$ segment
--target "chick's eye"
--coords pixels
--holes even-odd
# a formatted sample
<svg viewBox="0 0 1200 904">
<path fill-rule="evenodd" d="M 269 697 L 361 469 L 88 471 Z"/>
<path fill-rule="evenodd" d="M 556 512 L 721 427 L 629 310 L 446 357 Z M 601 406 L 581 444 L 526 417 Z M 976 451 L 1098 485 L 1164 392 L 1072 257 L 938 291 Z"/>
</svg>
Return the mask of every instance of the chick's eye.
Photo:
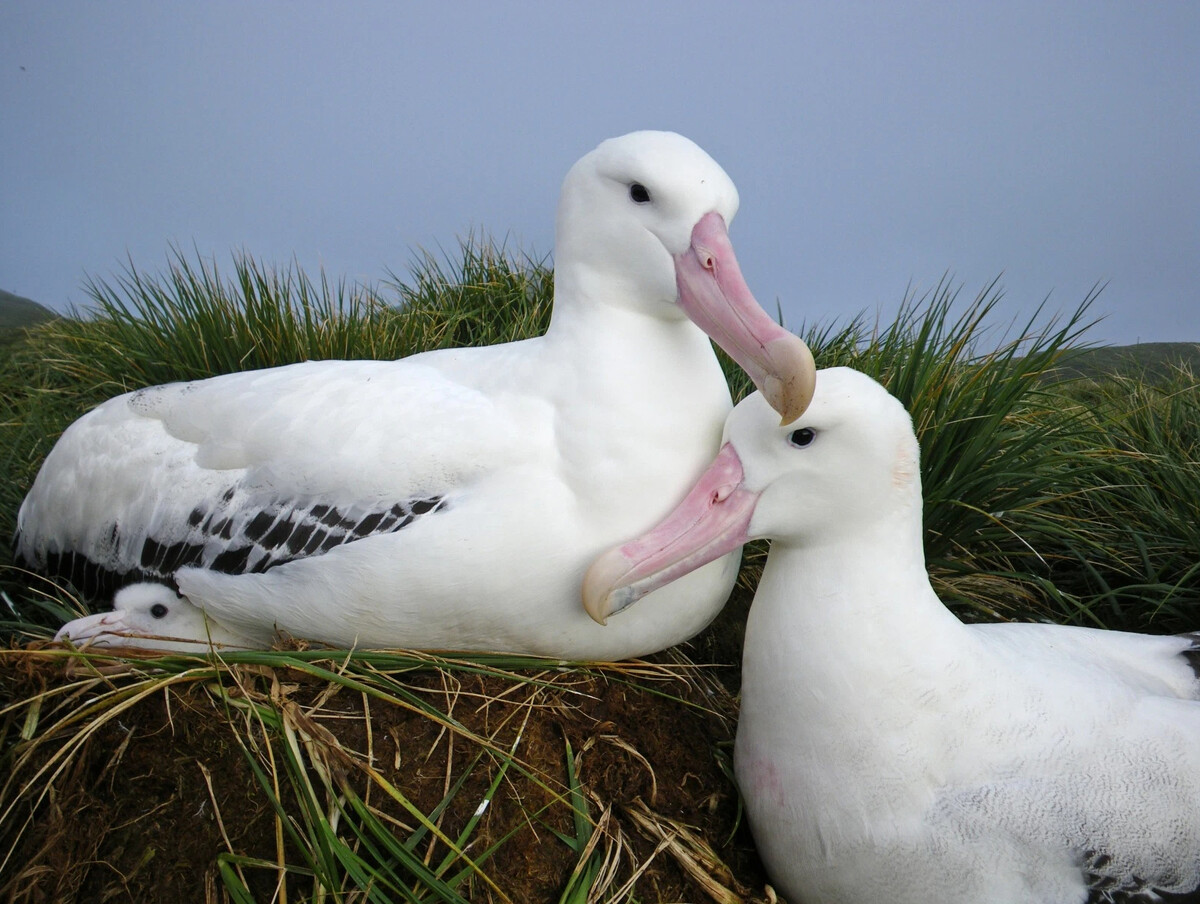
<svg viewBox="0 0 1200 904">
<path fill-rule="evenodd" d="M 793 431 L 788 437 L 789 443 L 798 448 L 803 448 L 811 444 L 814 440 L 816 436 L 816 432 L 810 428 L 804 427 Z"/>
<path fill-rule="evenodd" d="M 629 190 L 630 198 L 635 202 L 641 204 L 650 202 L 650 194 L 647 188 L 640 183 L 631 183 Z"/>
<path fill-rule="evenodd" d="M 156 619 L 164 618 L 168 613 L 168 608 L 165 604 L 157 603 L 152 606 L 149 613 Z"/>
</svg>

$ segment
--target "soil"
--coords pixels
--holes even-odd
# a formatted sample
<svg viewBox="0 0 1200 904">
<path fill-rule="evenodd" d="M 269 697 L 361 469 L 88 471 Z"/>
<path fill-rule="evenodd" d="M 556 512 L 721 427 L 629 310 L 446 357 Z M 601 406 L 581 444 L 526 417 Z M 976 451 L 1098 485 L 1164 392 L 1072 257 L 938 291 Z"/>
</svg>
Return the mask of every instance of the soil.
<svg viewBox="0 0 1200 904">
<path fill-rule="evenodd" d="M 253 901 L 308 900 L 314 895 L 302 820 L 298 837 L 291 837 L 264 789 L 285 773 L 289 749 L 303 761 L 315 811 L 332 812 L 333 799 L 319 779 L 325 774 L 344 797 L 363 799 L 388 833 L 402 841 L 420 835 L 416 850 L 435 868 L 451 850 L 387 792 L 391 785 L 423 814 L 433 814 L 443 838 L 456 839 L 481 807 L 502 761 L 466 735 L 473 734 L 515 755 L 528 769 L 508 768 L 470 835 L 467 851 L 492 881 L 470 875 L 457 890 L 471 901 L 558 902 L 582 856 L 560 837 L 577 837 L 569 778 L 576 769 L 590 820 L 601 825 L 596 847 L 616 857 L 617 887 L 649 860 L 636 882 L 633 898 L 643 902 L 705 902 L 719 899 L 703 883 L 725 888 L 728 901 L 759 901 L 769 894 L 730 776 L 737 671 L 726 663 L 740 641 L 737 607 L 691 646 L 692 658 L 727 664 L 698 672 L 664 667 L 673 654 L 659 654 L 658 666 L 524 672 L 518 677 L 424 669 L 398 677 L 413 706 L 380 700 L 291 668 L 240 665 L 126 700 L 117 716 L 103 721 L 85 738 L 71 723 L 102 690 L 144 687 L 146 668 L 89 679 L 65 661 L 18 650 L 0 653 L 0 686 L 9 700 L 34 700 L 46 689 L 58 689 L 60 702 L 42 711 L 31 743 L 16 738 L 31 725 L 28 706 L 13 707 L 2 730 L 10 772 L 0 803 L 0 898 L 10 902 L 213 902 L 230 900 L 221 871 L 239 869 Z M 458 732 L 418 709 L 425 703 L 459 723 Z M 280 792 L 287 813 L 299 812 L 294 790 Z M 256 705 L 281 721 L 269 725 L 251 715 Z M 338 830 L 347 838 L 350 819 L 337 817 Z M 73 681 L 85 690 L 63 697 Z"/>
</svg>

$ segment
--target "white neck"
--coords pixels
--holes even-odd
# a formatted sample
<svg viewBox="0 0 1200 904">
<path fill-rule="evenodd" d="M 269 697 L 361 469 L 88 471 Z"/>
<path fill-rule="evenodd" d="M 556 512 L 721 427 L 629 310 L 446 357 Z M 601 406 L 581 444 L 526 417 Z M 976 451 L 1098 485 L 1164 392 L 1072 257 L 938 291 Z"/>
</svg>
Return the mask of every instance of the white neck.
<svg viewBox="0 0 1200 904">
<path fill-rule="evenodd" d="M 661 280 L 659 285 L 642 273 L 624 268 L 597 268 L 583 261 L 562 257 L 555 260 L 554 291 L 555 301 L 549 334 L 581 318 L 586 320 L 614 309 L 645 316 L 646 320 L 680 323 L 688 323 L 683 311 L 675 304 L 675 286 L 672 263 L 667 262 L 673 276 Z"/>
<path fill-rule="evenodd" d="M 926 577 L 919 539 L 886 531 L 862 541 L 794 547 L 777 544 L 772 550 L 749 617 L 743 660 L 742 707 L 734 756 L 738 782 L 748 800 L 752 825 L 800 820 L 788 857 L 818 858 L 825 845 L 850 839 L 855 845 L 879 822 L 878 812 L 895 806 L 919 811 L 929 804 L 928 744 L 945 746 L 937 726 L 959 689 L 955 675 L 972 656 L 970 632 L 937 600 Z M 832 786 L 839 789 L 839 807 L 829 809 L 825 795 Z"/>
<path fill-rule="evenodd" d="M 848 723 L 860 722 L 868 735 L 884 720 L 895 718 L 947 674 L 970 646 L 969 632 L 941 603 L 928 583 L 918 526 L 910 515 L 892 522 L 880 522 L 851 537 L 797 546 L 776 543 L 771 550 L 748 621 L 743 662 L 743 710 L 759 731 L 776 724 L 784 737 L 798 725 L 810 726 L 817 735 L 822 724 L 844 735 Z"/>
<path fill-rule="evenodd" d="M 729 409 L 728 389 L 708 337 L 669 302 L 653 314 L 627 305 L 623 289 L 601 279 L 590 279 L 588 268 L 578 266 L 556 275 L 555 296 L 570 302 L 556 306 L 544 340 L 548 354 L 570 356 L 563 370 L 578 372 L 577 409 L 592 405 L 581 400 L 610 399 L 616 404 L 615 414 L 623 410 L 635 418 L 645 408 L 656 418 L 678 421 L 669 428 L 691 433 L 686 424 L 688 415 L 698 418 L 705 433 L 711 429 L 707 422 L 714 415 L 723 420 Z M 584 359 L 578 353 L 583 347 L 590 351 Z"/>
<path fill-rule="evenodd" d="M 629 509 L 629 500 L 614 494 L 611 488 L 639 485 L 650 497 L 639 504 L 656 507 L 664 517 L 718 451 L 722 426 L 731 406 L 728 387 L 708 337 L 684 316 L 657 317 L 600 296 L 608 289 L 601 283 L 573 282 L 584 267 L 556 276 L 556 296 L 570 298 L 570 305 L 556 306 L 551 324 L 542 342 L 545 356 L 560 363 L 554 369 L 557 385 L 545 388 L 556 398 L 556 434 L 559 465 L 568 483 L 585 498 L 614 512 Z M 637 479 L 628 472 L 632 462 L 637 464 Z M 596 510 L 594 518 L 609 516 Z M 635 533 L 645 525 L 632 525 Z"/>
</svg>

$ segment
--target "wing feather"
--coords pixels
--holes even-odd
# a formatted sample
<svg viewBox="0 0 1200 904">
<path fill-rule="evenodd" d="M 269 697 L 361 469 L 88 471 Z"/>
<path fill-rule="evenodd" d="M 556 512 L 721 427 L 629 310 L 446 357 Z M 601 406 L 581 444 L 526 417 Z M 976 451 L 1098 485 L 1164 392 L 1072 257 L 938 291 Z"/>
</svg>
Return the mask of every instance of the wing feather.
<svg viewBox="0 0 1200 904">
<path fill-rule="evenodd" d="M 451 498 L 493 469 L 511 462 L 540 430 L 519 429 L 493 397 L 412 359 L 404 362 L 316 362 L 145 389 L 109 400 L 73 424 L 53 449 L 18 515 L 17 557 L 29 566 L 68 579 L 88 597 L 108 596 L 121 585 L 138 580 L 170 581 L 174 572 L 189 565 L 233 574 L 255 573 L 374 535 L 402 530 L 418 518 L 447 510 Z"/>
</svg>

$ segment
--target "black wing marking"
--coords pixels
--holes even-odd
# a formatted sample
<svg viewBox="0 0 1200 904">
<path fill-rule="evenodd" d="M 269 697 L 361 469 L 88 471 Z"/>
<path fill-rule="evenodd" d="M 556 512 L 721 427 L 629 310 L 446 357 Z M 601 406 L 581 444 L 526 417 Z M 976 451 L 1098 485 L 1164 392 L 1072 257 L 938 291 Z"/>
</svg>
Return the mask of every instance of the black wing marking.
<svg viewBox="0 0 1200 904">
<path fill-rule="evenodd" d="M 1084 876 L 1089 892 L 1087 904 L 1189 904 L 1200 904 L 1200 884 L 1196 882 L 1197 864 L 1193 862 L 1177 864 L 1178 872 L 1174 875 L 1162 875 L 1149 878 L 1129 873 L 1119 874 L 1114 867 L 1112 855 L 1097 851 L 1086 851 L 1083 865 Z M 1200 632 L 1179 635 L 1191 644 L 1180 652 L 1200 680 Z M 1200 851 L 1195 857 L 1200 862 Z"/>
<path fill-rule="evenodd" d="M 1182 876 L 1168 876 L 1150 880 L 1134 875 L 1116 876 L 1111 870 L 1113 859 L 1110 855 L 1095 851 L 1087 851 L 1085 855 L 1084 876 L 1089 892 L 1085 904 L 1190 904 L 1200 904 L 1200 887 L 1194 887 L 1189 890 L 1165 890 L 1173 885 L 1177 889 L 1184 881 Z M 1180 864 L 1191 872 L 1193 864 Z"/>
<path fill-rule="evenodd" d="M 1181 652 L 1189 664 L 1197 678 L 1200 679 L 1200 633 L 1188 633 L 1180 636 L 1191 641 L 1191 646 Z"/>
<path fill-rule="evenodd" d="M 324 554 L 334 548 L 372 536 L 398 532 L 422 516 L 447 509 L 447 498 L 437 495 L 400 501 L 386 508 L 320 501 L 278 500 L 252 506 L 245 504 L 234 487 L 209 506 L 192 509 L 176 539 L 147 536 L 133 555 L 118 523 L 111 528 L 102 562 L 80 550 L 47 551 L 26 564 L 53 577 L 67 580 L 87 599 L 108 599 L 125 584 L 153 580 L 175 587 L 173 576 L 182 567 L 199 567 L 230 574 L 259 573 L 286 562 Z"/>
</svg>

